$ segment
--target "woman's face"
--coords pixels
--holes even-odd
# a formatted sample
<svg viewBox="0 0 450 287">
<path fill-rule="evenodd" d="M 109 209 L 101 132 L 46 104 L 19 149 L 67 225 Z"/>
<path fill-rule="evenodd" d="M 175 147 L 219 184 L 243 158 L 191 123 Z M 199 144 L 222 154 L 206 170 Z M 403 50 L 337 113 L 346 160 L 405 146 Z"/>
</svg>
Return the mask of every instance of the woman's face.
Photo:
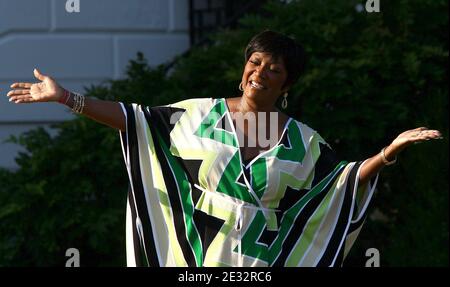
<svg viewBox="0 0 450 287">
<path fill-rule="evenodd" d="M 254 52 L 247 61 L 242 78 L 242 87 L 244 90 L 244 97 L 247 97 L 260 104 L 274 104 L 280 95 L 289 89 L 283 86 L 287 78 L 287 71 L 283 60 L 281 57 L 277 58 L 273 58 L 272 55 L 264 52 Z"/>
</svg>

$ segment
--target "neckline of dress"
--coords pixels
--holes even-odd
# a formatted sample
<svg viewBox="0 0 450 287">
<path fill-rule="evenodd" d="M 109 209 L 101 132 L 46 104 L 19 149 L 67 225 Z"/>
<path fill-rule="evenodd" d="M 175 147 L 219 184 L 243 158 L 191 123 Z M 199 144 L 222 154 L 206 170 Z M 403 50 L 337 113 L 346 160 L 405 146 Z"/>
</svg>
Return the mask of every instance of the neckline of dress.
<svg viewBox="0 0 450 287">
<path fill-rule="evenodd" d="M 252 158 L 249 163 L 245 165 L 242 155 L 241 151 L 238 137 L 231 117 L 231 113 L 225 98 L 220 98 L 223 102 L 225 109 L 226 115 L 233 132 L 233 136 L 234 136 L 236 141 L 238 144 L 238 149 L 241 166 L 244 166 L 246 170 L 247 169 L 257 160 L 263 156 L 265 154 L 272 151 L 274 149 L 280 145 L 285 135 L 288 126 L 292 120 L 292 117 L 288 116 L 288 119 L 285 124 L 283 128 L 283 131 L 278 141 L 274 146 L 269 149 L 259 153 L 259 154 Z"/>
</svg>

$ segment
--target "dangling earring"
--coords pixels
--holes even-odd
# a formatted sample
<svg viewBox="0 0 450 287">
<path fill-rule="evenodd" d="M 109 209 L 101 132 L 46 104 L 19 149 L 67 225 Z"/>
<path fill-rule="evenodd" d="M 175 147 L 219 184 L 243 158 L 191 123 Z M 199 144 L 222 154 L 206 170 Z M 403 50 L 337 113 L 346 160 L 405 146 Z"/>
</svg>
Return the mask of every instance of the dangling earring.
<svg viewBox="0 0 450 287">
<path fill-rule="evenodd" d="M 244 91 L 242 87 L 242 81 L 239 85 L 239 89 L 240 91 Z"/>
<path fill-rule="evenodd" d="M 283 95 L 284 99 L 283 97 L 282 104 L 282 108 L 285 109 L 287 108 L 288 104 L 287 98 L 288 94 L 286 91 Z"/>
</svg>

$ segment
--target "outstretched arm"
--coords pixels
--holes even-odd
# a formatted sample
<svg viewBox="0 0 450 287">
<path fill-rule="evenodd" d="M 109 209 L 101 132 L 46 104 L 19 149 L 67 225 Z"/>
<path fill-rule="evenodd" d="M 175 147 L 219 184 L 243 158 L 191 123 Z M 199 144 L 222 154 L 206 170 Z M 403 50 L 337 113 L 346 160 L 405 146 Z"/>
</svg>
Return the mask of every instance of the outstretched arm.
<svg viewBox="0 0 450 287">
<path fill-rule="evenodd" d="M 442 139 L 441 133 L 437 130 L 430 130 L 424 127 L 420 127 L 415 129 L 409 130 L 402 133 L 388 146 L 384 150 L 384 162 L 382 152 L 379 153 L 372 157 L 367 160 L 361 168 L 359 179 L 360 184 L 364 185 L 381 170 L 387 163 L 395 160 L 397 156 L 403 149 L 412 144 L 433 139 Z"/>
<path fill-rule="evenodd" d="M 13 83 L 11 86 L 12 90 L 8 92 L 7 96 L 11 98 L 8 100 L 17 104 L 22 103 L 51 102 L 59 102 L 65 95 L 65 90 L 53 79 L 40 73 L 36 68 L 34 72 L 35 77 L 42 82 L 36 83 Z M 126 130 L 126 120 L 119 103 L 110 101 L 99 100 L 85 97 L 85 105 L 82 114 L 98 122 L 119 130 L 124 131 Z M 70 92 L 67 101 L 61 102 L 71 108 L 74 106 L 74 95 Z"/>
</svg>

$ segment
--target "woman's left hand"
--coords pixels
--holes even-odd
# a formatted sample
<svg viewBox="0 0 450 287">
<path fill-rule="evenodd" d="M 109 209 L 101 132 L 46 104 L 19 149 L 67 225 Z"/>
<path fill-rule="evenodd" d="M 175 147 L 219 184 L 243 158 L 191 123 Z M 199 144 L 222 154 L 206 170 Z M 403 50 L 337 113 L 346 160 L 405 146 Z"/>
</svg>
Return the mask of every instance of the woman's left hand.
<svg viewBox="0 0 450 287">
<path fill-rule="evenodd" d="M 392 142 L 390 146 L 390 150 L 396 154 L 402 150 L 409 145 L 426 141 L 433 139 L 442 139 L 442 136 L 439 130 L 431 130 L 425 127 L 419 127 L 419 128 L 408 130 L 398 135 L 396 139 Z"/>
</svg>

